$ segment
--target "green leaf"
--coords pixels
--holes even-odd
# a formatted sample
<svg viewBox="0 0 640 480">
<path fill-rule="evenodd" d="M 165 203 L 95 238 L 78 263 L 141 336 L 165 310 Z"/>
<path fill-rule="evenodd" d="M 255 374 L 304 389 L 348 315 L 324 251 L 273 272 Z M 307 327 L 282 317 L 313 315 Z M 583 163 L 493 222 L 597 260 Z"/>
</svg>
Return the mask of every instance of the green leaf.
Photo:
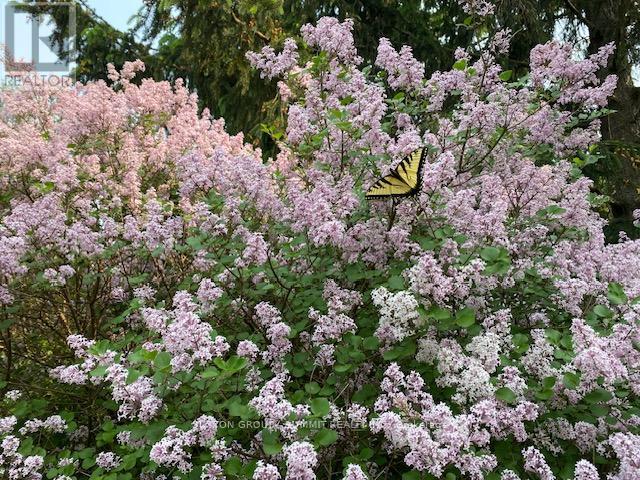
<svg viewBox="0 0 640 480">
<path fill-rule="evenodd" d="M 584 400 L 588 403 L 599 403 L 608 401 L 614 396 L 610 392 L 604 389 L 600 388 L 593 391 L 586 395 L 585 394 Z"/>
<path fill-rule="evenodd" d="M 590 410 L 593 415 L 597 417 L 604 417 L 608 415 L 610 410 L 609 406 L 605 405 L 598 404 L 594 404 L 590 406 Z"/>
<path fill-rule="evenodd" d="M 360 280 L 365 277 L 363 266 L 361 263 L 356 263 L 348 265 L 345 269 L 344 272 L 348 281 L 354 282 Z"/>
<path fill-rule="evenodd" d="M 406 341 L 402 343 L 383 353 L 383 358 L 386 360 L 393 360 L 398 358 L 402 358 L 413 357 L 417 349 L 417 346 L 414 340 L 412 341 Z"/>
<path fill-rule="evenodd" d="M 379 347 L 380 343 L 377 337 L 371 336 L 372 337 L 367 337 L 363 340 L 363 344 L 364 349 L 369 350 L 377 350 Z"/>
<path fill-rule="evenodd" d="M 580 381 L 580 375 L 574 373 L 568 372 L 563 375 L 563 383 L 565 387 L 571 390 L 572 390 L 576 389 L 579 385 Z"/>
<path fill-rule="evenodd" d="M 123 457 L 123 460 L 121 465 L 121 469 L 125 471 L 128 470 L 132 469 L 135 465 L 137 460 L 137 456 L 134 454 L 130 454 Z"/>
<path fill-rule="evenodd" d="M 624 291 L 622 286 L 617 283 L 610 283 L 608 287 L 608 294 L 607 296 L 610 302 L 615 305 L 619 305 L 626 304 L 628 300 L 628 298 Z"/>
<path fill-rule="evenodd" d="M 551 329 L 545 329 L 545 334 L 547 338 L 552 344 L 557 345 L 560 343 L 562 337 L 562 333 L 557 330 Z"/>
<path fill-rule="evenodd" d="M 610 310 L 610 309 L 603 305 L 596 305 L 593 310 L 595 314 L 599 317 L 604 318 L 611 318 L 614 316 L 614 312 Z"/>
<path fill-rule="evenodd" d="M 511 389 L 507 387 L 502 387 L 497 389 L 495 393 L 495 397 L 500 400 L 508 404 L 511 404 L 515 402 L 517 398 L 515 393 Z"/>
<path fill-rule="evenodd" d="M 209 367 L 201 373 L 201 377 L 204 379 L 208 379 L 217 377 L 219 373 L 219 370 L 214 367 Z"/>
<path fill-rule="evenodd" d="M 304 376 L 306 372 L 305 368 L 301 366 L 296 366 L 290 369 L 290 371 L 291 375 L 297 378 L 300 378 Z M 341 366 L 340 365 L 336 367 L 336 368 Z"/>
<path fill-rule="evenodd" d="M 375 452 L 373 449 L 366 447 L 359 452 L 357 456 L 362 460 L 364 461 L 368 460 L 373 457 L 373 456 Z"/>
<path fill-rule="evenodd" d="M 169 370 L 171 359 L 171 355 L 167 352 L 163 351 L 158 353 L 154 361 L 154 364 L 157 370 Z"/>
<path fill-rule="evenodd" d="M 472 326 L 475 322 L 475 311 L 468 307 L 466 307 L 459 311 L 456 315 L 455 321 L 457 325 L 463 328 L 468 328 Z"/>
<path fill-rule="evenodd" d="M 106 374 L 107 366 L 103 365 L 100 365 L 94 369 L 90 372 L 90 376 L 95 377 L 101 377 L 105 375 Z"/>
<path fill-rule="evenodd" d="M 354 97 L 350 96 L 350 95 L 340 100 L 341 105 L 345 106 L 350 104 L 354 102 Z"/>
<path fill-rule="evenodd" d="M 350 364 L 339 364 L 334 366 L 334 371 L 335 371 L 339 373 L 344 373 L 349 371 L 352 369 L 352 365 Z"/>
<path fill-rule="evenodd" d="M 310 382 L 304 385 L 304 387 L 306 392 L 313 395 L 317 394 L 321 389 L 320 385 L 316 382 Z"/>
<path fill-rule="evenodd" d="M 401 349 L 397 347 L 395 347 L 389 350 L 388 350 L 383 353 L 383 359 L 389 361 L 389 360 L 393 360 L 399 357 L 401 353 Z"/>
<path fill-rule="evenodd" d="M 94 448 L 85 448 L 76 454 L 79 459 L 86 459 L 92 457 L 94 454 Z"/>
<path fill-rule="evenodd" d="M 499 77 L 501 80 L 506 82 L 507 81 L 511 79 L 513 73 L 512 70 L 507 70 L 500 73 Z"/>
<path fill-rule="evenodd" d="M 237 356 L 232 356 L 226 363 L 226 370 L 230 373 L 234 373 L 242 369 L 246 366 L 247 362 L 246 358 Z"/>
<path fill-rule="evenodd" d="M 451 312 L 448 310 L 437 306 L 433 306 L 427 311 L 427 315 L 432 318 L 438 321 L 445 321 L 451 319 Z"/>
<path fill-rule="evenodd" d="M 311 411 L 312 411 L 314 415 L 321 417 L 327 416 L 330 410 L 330 405 L 329 401 L 325 398 L 313 398 L 310 403 L 311 407 Z"/>
<path fill-rule="evenodd" d="M 557 205 L 551 205 L 549 206 L 544 208 L 540 210 L 535 214 L 542 217 L 549 216 L 560 215 L 566 212 L 566 209 L 562 208 Z"/>
<path fill-rule="evenodd" d="M 492 262 L 496 260 L 500 255 L 500 251 L 499 249 L 495 247 L 490 246 L 482 249 L 480 253 L 480 257 L 484 260 L 488 262 Z"/>
<path fill-rule="evenodd" d="M 467 64 L 467 60 L 465 59 L 460 59 L 454 63 L 453 68 L 456 70 L 463 70 L 466 68 Z"/>
<path fill-rule="evenodd" d="M 512 336 L 512 341 L 516 349 L 516 353 L 524 353 L 528 349 L 529 345 L 529 337 L 525 334 L 517 333 Z"/>
<path fill-rule="evenodd" d="M 234 402 L 229 405 L 228 410 L 230 416 L 237 417 L 244 417 L 248 416 L 250 412 L 249 407 L 245 404 L 243 404 L 239 398 L 236 398 Z"/>
<path fill-rule="evenodd" d="M 389 277 L 387 284 L 391 290 L 403 290 L 405 289 L 404 282 L 402 277 L 397 275 L 396 275 Z"/>
<path fill-rule="evenodd" d="M 412 470 L 410 471 L 402 474 L 402 480 L 421 480 L 422 476 L 420 472 L 416 470 Z"/>
<path fill-rule="evenodd" d="M 315 435 L 314 440 L 315 443 L 322 446 L 327 446 L 332 444 L 336 442 L 338 438 L 338 434 L 333 430 L 325 428 L 321 430 Z"/>
<path fill-rule="evenodd" d="M 126 380 L 126 384 L 128 385 L 133 383 L 142 375 L 140 371 L 133 369 L 128 369 L 128 374 Z"/>
<path fill-rule="evenodd" d="M 364 353 L 359 350 L 354 350 L 349 353 L 349 357 L 355 361 L 357 362 L 361 362 L 365 361 L 367 357 Z"/>
<path fill-rule="evenodd" d="M 203 247 L 200 238 L 196 237 L 189 237 L 185 242 L 195 250 L 201 250 Z"/>
<path fill-rule="evenodd" d="M 318 395 L 323 396 L 329 396 L 334 394 L 335 392 L 335 388 L 329 385 L 324 385 L 318 394 Z"/>
<path fill-rule="evenodd" d="M 0 331 L 4 331 L 8 329 L 16 320 L 15 318 L 9 318 L 1 322 L 0 323 Z"/>
<path fill-rule="evenodd" d="M 549 388 L 544 388 L 535 392 L 535 396 L 540 400 L 548 400 L 552 398 L 553 396 L 553 390 Z"/>
<path fill-rule="evenodd" d="M 282 445 L 279 441 L 279 436 L 278 432 L 270 431 L 272 430 L 262 430 L 263 451 L 268 455 L 275 455 L 279 453 L 282 449 Z"/>
<path fill-rule="evenodd" d="M 353 402 L 361 404 L 365 404 L 369 402 L 373 402 L 379 391 L 376 385 L 370 383 L 362 386 L 359 390 L 354 393 L 352 398 Z"/>
<path fill-rule="evenodd" d="M 229 475 L 237 476 L 237 475 L 241 474 L 243 465 L 242 460 L 238 457 L 232 457 L 224 463 L 224 472 Z"/>
<path fill-rule="evenodd" d="M 135 276 L 128 277 L 128 280 L 127 280 L 130 285 L 139 285 L 146 282 L 148 277 L 148 273 L 142 273 L 142 274 Z"/>
<path fill-rule="evenodd" d="M 629 390 L 616 390 L 615 395 L 619 398 L 625 398 L 629 396 L 630 392 Z"/>
</svg>

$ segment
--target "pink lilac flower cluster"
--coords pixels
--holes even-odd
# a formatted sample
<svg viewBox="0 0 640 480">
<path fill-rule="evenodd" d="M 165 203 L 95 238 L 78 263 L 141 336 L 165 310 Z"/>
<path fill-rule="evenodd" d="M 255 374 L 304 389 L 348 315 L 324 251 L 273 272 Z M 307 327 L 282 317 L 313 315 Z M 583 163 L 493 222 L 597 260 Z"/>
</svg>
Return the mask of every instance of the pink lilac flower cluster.
<svg viewBox="0 0 640 480">
<path fill-rule="evenodd" d="M 481 17 L 485 17 L 491 15 L 495 10 L 496 6 L 493 1 L 489 0 L 458 0 L 458 2 L 462 7 L 465 12 L 469 14 L 473 14 L 477 15 Z"/>
<path fill-rule="evenodd" d="M 323 296 L 328 307 L 328 312 L 325 316 L 313 308 L 309 308 L 309 318 L 313 321 L 315 325 L 311 339 L 313 343 L 319 346 L 325 345 L 333 341 L 340 340 L 345 333 L 350 332 L 355 333 L 356 327 L 355 321 L 347 315 L 349 312 L 362 302 L 361 295 L 357 292 L 340 288 L 333 280 L 328 280 L 324 287 Z"/>
<path fill-rule="evenodd" d="M 253 475 L 253 480 L 280 480 L 281 476 L 279 472 L 277 467 L 271 464 L 265 463 L 263 460 L 259 460 Z"/>
<path fill-rule="evenodd" d="M 57 269 L 49 268 L 45 269 L 43 273 L 43 277 L 47 280 L 54 286 L 63 286 L 67 283 L 67 279 L 74 275 L 75 271 L 71 266 L 67 265 L 62 265 Z"/>
<path fill-rule="evenodd" d="M 17 437 L 9 435 L 3 438 L 0 444 L 0 472 L 10 479 L 39 480 L 43 477 L 41 471 L 44 466 L 44 458 L 40 455 L 35 455 L 25 456 L 18 452 L 21 442 Z"/>
<path fill-rule="evenodd" d="M 282 370 L 282 358 L 290 351 L 292 346 L 288 336 L 290 332 L 290 327 L 282 321 L 281 313 L 273 306 L 266 302 L 262 302 L 255 306 L 255 315 L 260 326 L 265 329 L 265 336 L 269 343 L 267 349 L 262 353 L 262 357 L 265 362 L 272 364 L 272 368 L 277 371 Z"/>
<path fill-rule="evenodd" d="M 252 363 L 256 361 L 258 354 L 260 350 L 258 346 L 253 342 L 249 340 L 243 340 L 238 343 L 236 354 L 241 357 L 245 358 Z"/>
<path fill-rule="evenodd" d="M 5 435 L 11 433 L 14 429 L 17 423 L 17 418 L 13 415 L 5 417 L 0 417 L 0 435 Z"/>
<path fill-rule="evenodd" d="M 407 89 L 421 87 L 424 75 L 424 65 L 419 62 L 414 58 L 410 47 L 405 45 L 397 52 L 393 47 L 388 39 L 382 37 L 379 44 L 375 64 L 387 71 L 389 85 L 395 89 Z"/>
<path fill-rule="evenodd" d="M 317 455 L 312 445 L 307 442 L 295 442 L 286 447 L 284 452 L 286 457 L 287 473 L 285 480 L 315 480 L 316 476 L 313 470 L 317 463 Z"/>
<path fill-rule="evenodd" d="M 35 93 L 24 89 L 3 93 L 1 184 L 14 200 L 2 213 L 0 228 L 0 244 L 4 253 L 0 268 L 0 301 L 8 304 L 20 294 L 8 284 L 19 275 L 42 273 L 49 286 L 58 292 L 74 275 L 81 281 L 87 272 L 74 261 L 102 255 L 120 241 L 116 254 L 111 256 L 96 291 L 106 306 L 132 298 L 136 287 L 126 281 L 130 271 L 148 270 L 148 285 L 156 287 L 163 274 L 166 287 L 176 280 L 167 278 L 166 268 L 177 254 L 173 249 L 188 227 L 201 225 L 210 233 L 220 235 L 221 218 L 202 208 L 200 194 L 213 188 L 240 197 L 247 194 L 265 209 L 273 209 L 279 202 L 273 190 L 255 187 L 264 183 L 266 169 L 257 152 L 244 144 L 241 136 L 232 137 L 224 132 L 224 122 L 199 114 L 196 97 L 188 93 L 181 80 L 175 83 L 144 81 L 140 86 L 129 81 L 137 71 L 143 70 L 142 62 L 130 62 L 119 73 L 112 69 L 109 77 L 121 83 L 117 92 L 103 82 L 78 85 L 71 89 L 47 87 Z M 118 138 L 116 166 L 108 160 L 109 142 L 103 143 L 105 150 L 85 151 L 77 146 L 96 138 Z M 176 179 L 182 196 L 178 205 L 171 206 L 168 198 L 169 186 L 158 179 Z M 134 252 L 140 247 L 157 249 L 154 266 L 144 266 Z M 48 252 L 39 256 L 28 272 L 22 259 L 28 251 Z M 240 165 L 244 165 L 244 174 L 240 183 L 235 172 Z M 157 128 L 142 128 L 145 121 L 156 122 Z M 192 262 L 202 265 L 206 260 L 197 254 Z M 184 221 L 184 214 L 193 218 L 191 225 Z M 33 103 L 35 98 L 49 99 L 43 103 Z M 62 307 L 68 310 L 75 299 Z M 16 182 L 16 175 L 23 175 L 23 180 Z M 30 155 L 29 147 L 40 152 Z"/>
<path fill-rule="evenodd" d="M 613 480 L 629 480 L 636 478 L 640 475 L 640 444 L 640 435 L 619 432 L 612 435 L 607 442 L 620 460 L 620 467 L 618 472 L 610 478 Z"/>
<path fill-rule="evenodd" d="M 260 53 L 252 52 L 247 52 L 246 56 L 253 66 L 261 70 L 261 77 L 270 79 L 281 76 L 291 70 L 298 62 L 298 57 L 297 46 L 294 40 L 289 38 L 285 40 L 283 49 L 281 53 L 276 54 L 273 48 L 269 46 L 264 46 Z"/>
<path fill-rule="evenodd" d="M 307 45 L 311 47 L 315 47 L 342 62 L 349 63 L 358 64 L 363 60 L 358 56 L 353 37 L 351 33 L 354 25 L 353 20 L 347 18 L 343 23 L 332 17 L 324 17 L 319 19 L 316 25 L 306 24 L 301 29 L 302 36 Z"/>
<path fill-rule="evenodd" d="M 359 465 L 350 464 L 347 468 L 344 476 L 342 480 L 367 480 L 368 478 L 362 469 Z"/>
<path fill-rule="evenodd" d="M 308 406 L 303 404 L 294 405 L 285 397 L 285 387 L 287 379 L 284 374 L 279 374 L 266 382 L 260 390 L 258 395 L 251 400 L 250 405 L 264 420 L 264 422 L 268 428 L 279 431 L 286 437 L 294 437 L 299 427 L 303 425 L 303 419 L 309 414 L 310 410 Z"/>
<path fill-rule="evenodd" d="M 532 82 L 534 86 L 541 86 L 546 82 L 553 82 L 562 81 L 567 83 L 567 88 L 563 89 L 558 101 L 562 103 L 578 102 L 590 106 L 601 107 L 606 105 L 616 86 L 617 79 L 614 74 L 607 76 L 601 85 L 596 76 L 597 69 L 606 65 L 607 61 L 615 50 L 615 44 L 609 44 L 603 47 L 596 53 L 585 60 L 579 61 L 572 59 L 573 50 L 570 45 L 562 44 L 555 42 L 536 46 L 531 52 Z"/>
<path fill-rule="evenodd" d="M 406 376 L 395 363 L 386 370 L 381 386 L 383 393 L 376 402 L 375 408 L 379 415 L 369 423 L 373 433 L 382 433 L 388 442 L 388 449 L 405 451 L 404 463 L 418 470 L 427 472 L 437 477 L 441 476 L 448 464 L 452 463 L 471 478 L 481 480 L 486 472 L 494 469 L 497 465 L 495 456 L 482 451 L 491 438 L 504 438 L 511 433 L 522 432 L 521 441 L 527 439 L 523 422 L 534 420 L 537 415 L 535 407 L 525 401 L 513 409 L 491 401 L 476 405 L 469 414 L 454 415 L 449 406 L 434 402 L 433 397 L 423 391 L 424 381 L 416 371 Z"/>
<path fill-rule="evenodd" d="M 40 430 L 44 430 L 55 433 L 64 433 L 67 429 L 67 423 L 58 415 L 52 415 L 44 420 L 34 419 L 26 421 L 19 431 L 22 435 L 37 432 Z"/>
<path fill-rule="evenodd" d="M 193 368 L 194 363 L 205 364 L 211 361 L 215 357 L 221 357 L 231 348 L 222 336 L 211 337 L 211 325 L 201 320 L 197 312 L 198 306 L 191 295 L 185 291 L 178 291 L 173 298 L 173 310 L 169 312 L 164 310 L 148 308 L 143 310 L 143 318 L 149 329 L 160 334 L 162 341 L 162 348 L 172 355 L 171 364 L 174 372 L 188 371 Z M 205 287 L 199 290 L 200 295 L 208 302 L 218 297 L 220 293 L 205 283 Z M 204 288 L 208 289 L 206 294 Z"/>
<path fill-rule="evenodd" d="M 162 401 L 154 391 L 154 383 L 152 379 L 148 377 L 142 376 L 133 382 L 127 382 L 128 375 L 128 371 L 122 364 L 114 364 L 107 368 L 105 379 L 111 383 L 112 391 L 112 398 L 119 404 L 118 415 L 121 418 L 136 418 L 144 423 L 148 423 L 152 419 L 158 414 L 163 405 Z"/>
<path fill-rule="evenodd" d="M 593 464 L 586 460 L 579 460 L 576 464 L 574 475 L 574 480 L 597 480 L 600 478 L 598 472 L 596 468 Z"/>
<path fill-rule="evenodd" d="M 22 395 L 21 391 L 19 390 L 10 390 L 6 392 L 5 397 L 8 400 L 12 401 L 16 401 L 20 399 Z"/>
<path fill-rule="evenodd" d="M 191 471 L 193 467 L 191 460 L 191 448 L 198 446 L 205 447 L 210 447 L 214 446 L 218 449 L 226 449 L 225 447 L 214 443 L 213 440 L 216 434 L 218 427 L 218 423 L 216 419 L 211 416 L 204 415 L 197 418 L 192 424 L 192 428 L 186 431 L 180 429 L 175 426 L 169 426 L 166 430 L 163 438 L 152 446 L 150 453 L 150 458 L 161 467 L 171 468 L 175 468 L 184 473 Z M 207 466 L 212 473 L 216 468 L 216 464 L 211 464 Z"/>
<path fill-rule="evenodd" d="M 202 305 L 205 310 L 211 309 L 213 305 L 223 294 L 223 290 L 215 285 L 211 279 L 205 278 L 200 281 L 198 289 L 196 294 L 198 299 Z"/>
<path fill-rule="evenodd" d="M 107 471 L 113 470 L 118 467 L 121 462 L 121 460 L 117 455 L 112 452 L 100 452 L 96 457 L 96 464 L 103 469 Z"/>
<path fill-rule="evenodd" d="M 380 287 L 371 293 L 372 300 L 374 304 L 379 310 L 380 317 L 379 326 L 376 332 L 376 336 L 383 342 L 389 344 L 397 342 L 412 334 L 420 323 L 420 317 L 417 311 L 418 303 L 412 295 L 406 291 L 402 291 L 394 294 L 390 292 L 384 287 Z"/>
<path fill-rule="evenodd" d="M 544 457 L 540 451 L 534 447 L 529 447 L 522 452 L 525 460 L 524 467 L 526 471 L 534 474 L 542 480 L 555 480 L 555 476 L 548 465 Z"/>
<path fill-rule="evenodd" d="M 115 362 L 116 352 L 110 351 L 99 354 L 92 353 L 90 349 L 95 346 L 95 342 L 88 340 L 80 335 L 73 335 L 68 338 L 69 347 L 84 361 L 80 364 L 56 367 L 50 371 L 50 375 L 62 383 L 80 385 L 105 381 L 110 384 L 112 397 L 119 405 L 118 416 L 121 418 L 138 419 L 143 422 L 147 423 L 158 414 L 163 405 L 162 401 L 154 391 L 155 384 L 151 378 L 142 375 L 133 382 L 127 381 L 129 373 L 127 367 L 121 363 Z M 105 369 L 104 379 L 90 374 L 97 366 Z"/>
</svg>

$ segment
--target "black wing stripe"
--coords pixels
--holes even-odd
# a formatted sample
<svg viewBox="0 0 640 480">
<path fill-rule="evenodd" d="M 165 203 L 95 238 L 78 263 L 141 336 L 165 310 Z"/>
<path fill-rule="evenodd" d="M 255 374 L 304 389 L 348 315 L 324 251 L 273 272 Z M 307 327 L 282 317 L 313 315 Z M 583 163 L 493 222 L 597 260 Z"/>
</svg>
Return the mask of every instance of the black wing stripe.
<svg viewBox="0 0 640 480">
<path fill-rule="evenodd" d="M 411 187 L 402 176 L 398 173 L 397 169 L 395 170 L 393 170 L 389 175 L 403 183 L 408 187 Z"/>
</svg>

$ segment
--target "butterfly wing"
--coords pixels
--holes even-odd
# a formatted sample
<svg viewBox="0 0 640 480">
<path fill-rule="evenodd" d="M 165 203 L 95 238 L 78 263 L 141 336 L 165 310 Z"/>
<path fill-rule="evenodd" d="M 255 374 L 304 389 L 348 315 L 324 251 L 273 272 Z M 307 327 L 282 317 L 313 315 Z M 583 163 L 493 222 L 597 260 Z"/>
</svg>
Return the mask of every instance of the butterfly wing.
<svg viewBox="0 0 640 480">
<path fill-rule="evenodd" d="M 380 179 L 366 192 L 365 197 L 369 199 L 392 197 L 400 197 L 412 195 L 419 191 L 421 183 L 422 169 L 426 156 L 425 149 L 422 148 L 415 151 L 401 162 L 391 173 Z"/>
<path fill-rule="evenodd" d="M 422 148 L 415 151 L 401 162 L 397 169 L 396 169 L 406 184 L 410 186 L 412 190 L 412 194 L 417 192 L 420 187 L 422 178 L 422 170 L 426 156 L 426 152 L 424 148 Z"/>
<path fill-rule="evenodd" d="M 394 176 L 394 172 L 380 179 L 366 192 L 365 197 L 368 199 L 381 198 L 408 195 L 411 191 L 411 187 L 402 180 L 399 176 Z"/>
</svg>

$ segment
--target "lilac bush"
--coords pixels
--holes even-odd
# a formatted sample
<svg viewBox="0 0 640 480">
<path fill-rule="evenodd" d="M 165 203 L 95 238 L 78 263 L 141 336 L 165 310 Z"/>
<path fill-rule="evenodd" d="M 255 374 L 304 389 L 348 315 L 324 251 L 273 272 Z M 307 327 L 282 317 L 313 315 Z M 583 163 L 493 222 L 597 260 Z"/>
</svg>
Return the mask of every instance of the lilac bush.
<svg viewBox="0 0 640 480">
<path fill-rule="evenodd" d="M 597 77 L 614 46 L 577 61 L 569 48 L 554 41 L 532 49 L 530 75 L 516 79 L 495 60 L 508 46 L 508 32 L 497 35 L 480 54 L 457 50 L 453 69 L 427 77 L 408 46 L 397 48 L 382 38 L 375 65 L 364 65 L 355 48 L 351 22 L 325 18 L 301 29 L 303 42 L 287 41 L 281 54 L 271 47 L 247 55 L 266 78 L 278 78 L 287 128 L 270 130 L 280 147 L 276 158 L 263 163 L 260 151 L 225 133 L 223 122 L 198 113 L 196 99 L 179 83 L 132 81 L 140 61 L 110 72 L 110 86 L 101 81 L 68 89 L 39 88 L 3 91 L 0 136 L 1 222 L 0 298 L 10 338 L 41 338 L 40 342 L 11 344 L 16 366 L 8 390 L 38 357 L 57 388 L 55 398 L 27 385 L 2 400 L 0 468 L 9 479 L 162 479 L 175 478 L 279 480 L 344 479 L 590 479 L 631 480 L 640 478 L 640 280 L 640 242 L 621 237 L 617 244 L 606 244 L 597 210 L 606 200 L 594 194 L 580 167 L 594 161 L 599 122 L 617 79 Z M 420 194 L 398 201 L 365 201 L 364 190 L 419 146 L 428 150 Z M 470 10 L 485 13 L 487 2 L 467 2 Z"/>
</svg>

